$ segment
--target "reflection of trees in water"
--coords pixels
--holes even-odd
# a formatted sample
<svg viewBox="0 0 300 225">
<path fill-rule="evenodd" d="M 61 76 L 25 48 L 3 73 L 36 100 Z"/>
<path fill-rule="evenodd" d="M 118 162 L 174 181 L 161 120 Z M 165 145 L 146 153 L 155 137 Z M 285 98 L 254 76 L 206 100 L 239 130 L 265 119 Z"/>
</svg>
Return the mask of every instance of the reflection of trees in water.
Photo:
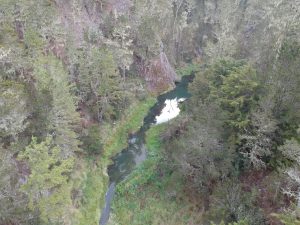
<svg viewBox="0 0 300 225">
<path fill-rule="evenodd" d="M 115 163 L 108 168 L 108 173 L 110 178 L 110 182 L 115 182 L 117 183 L 121 181 L 129 174 L 130 174 L 137 164 L 135 159 L 143 154 L 143 141 L 140 137 L 136 136 L 132 137 L 137 139 L 134 143 L 129 143 L 129 146 L 125 149 L 113 159 L 114 162 Z"/>
</svg>

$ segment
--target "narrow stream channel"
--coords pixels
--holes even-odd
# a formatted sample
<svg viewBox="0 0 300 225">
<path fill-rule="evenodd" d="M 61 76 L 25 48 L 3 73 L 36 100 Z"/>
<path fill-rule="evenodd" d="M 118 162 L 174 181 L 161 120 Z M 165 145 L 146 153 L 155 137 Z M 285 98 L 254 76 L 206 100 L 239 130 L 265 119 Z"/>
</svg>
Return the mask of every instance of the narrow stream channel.
<svg viewBox="0 0 300 225">
<path fill-rule="evenodd" d="M 113 164 L 108 167 L 109 182 L 110 182 L 108 190 L 106 194 L 105 201 L 105 205 L 102 211 L 100 220 L 99 225 L 106 225 L 109 219 L 110 212 L 111 208 L 111 203 L 113 199 L 114 194 L 116 185 L 123 180 L 133 171 L 136 166 L 140 164 L 146 159 L 147 155 L 147 150 L 145 144 L 145 133 L 150 127 L 152 125 L 163 123 L 168 121 L 174 118 L 179 115 L 180 111 L 179 107 L 179 103 L 190 97 L 190 95 L 187 90 L 188 83 L 192 81 L 193 76 L 186 76 L 182 78 L 181 82 L 177 83 L 176 87 L 172 90 L 164 94 L 158 96 L 156 104 L 150 109 L 147 115 L 144 119 L 143 126 L 134 134 L 129 137 L 128 142 L 128 147 L 124 149 L 118 154 L 112 158 Z"/>
</svg>

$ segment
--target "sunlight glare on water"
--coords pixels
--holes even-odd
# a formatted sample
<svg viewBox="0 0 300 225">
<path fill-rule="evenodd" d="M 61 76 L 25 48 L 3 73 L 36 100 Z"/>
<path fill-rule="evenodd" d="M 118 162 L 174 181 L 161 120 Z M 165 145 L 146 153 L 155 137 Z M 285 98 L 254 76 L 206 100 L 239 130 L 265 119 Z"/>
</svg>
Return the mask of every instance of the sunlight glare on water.
<svg viewBox="0 0 300 225">
<path fill-rule="evenodd" d="M 156 116 L 156 124 L 160 124 L 168 121 L 178 116 L 180 112 L 179 103 L 184 101 L 186 99 L 182 98 L 179 98 L 181 99 L 174 98 L 176 99 L 166 99 L 165 102 L 165 106 L 162 110 L 160 115 Z"/>
</svg>

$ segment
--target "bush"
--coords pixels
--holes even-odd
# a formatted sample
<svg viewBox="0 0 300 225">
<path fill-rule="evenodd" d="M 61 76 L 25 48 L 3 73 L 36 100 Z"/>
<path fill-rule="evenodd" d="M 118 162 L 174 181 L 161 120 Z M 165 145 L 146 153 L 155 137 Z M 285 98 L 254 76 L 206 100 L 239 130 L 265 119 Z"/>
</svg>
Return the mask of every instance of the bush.
<svg viewBox="0 0 300 225">
<path fill-rule="evenodd" d="M 98 125 L 92 125 L 92 126 L 88 128 L 87 135 L 83 136 L 80 140 L 84 143 L 83 144 L 82 148 L 89 154 L 99 154 L 101 153 L 103 149 L 103 145 L 100 139 L 100 129 Z"/>
</svg>

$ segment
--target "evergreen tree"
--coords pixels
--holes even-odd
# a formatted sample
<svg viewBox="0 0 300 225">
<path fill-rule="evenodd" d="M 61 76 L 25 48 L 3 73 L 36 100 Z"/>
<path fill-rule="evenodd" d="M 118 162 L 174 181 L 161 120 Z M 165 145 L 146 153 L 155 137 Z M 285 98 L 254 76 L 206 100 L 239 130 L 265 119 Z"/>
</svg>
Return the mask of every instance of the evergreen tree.
<svg viewBox="0 0 300 225">
<path fill-rule="evenodd" d="M 37 99 L 42 96 L 43 100 L 41 107 L 43 107 L 45 101 L 50 103 L 49 108 L 46 112 L 47 124 L 47 131 L 52 132 L 56 144 L 60 146 L 63 152 L 63 155 L 67 156 L 72 155 L 75 151 L 79 151 L 78 147 L 79 143 L 77 135 L 74 130 L 79 122 L 79 115 L 76 111 L 75 100 L 71 93 L 72 87 L 68 79 L 68 75 L 63 67 L 61 62 L 53 56 L 40 56 L 38 60 L 35 62 L 34 71 L 34 75 L 36 79 L 36 87 L 38 91 Z"/>
<path fill-rule="evenodd" d="M 59 146 L 53 146 L 53 140 L 51 137 L 47 137 L 45 141 L 38 143 L 37 138 L 33 137 L 31 142 L 24 151 L 19 153 L 18 160 L 25 160 L 28 164 L 30 169 L 30 173 L 25 184 L 21 188 L 29 195 L 29 208 L 34 211 L 38 211 L 40 213 L 40 217 L 43 223 L 50 224 L 62 223 L 69 214 L 68 209 L 71 204 L 71 193 L 70 186 L 68 183 L 68 179 L 69 175 L 72 171 L 74 163 L 74 158 L 61 159 L 61 155 L 62 151 Z"/>
<path fill-rule="evenodd" d="M 96 114 L 99 121 L 116 117 L 123 97 L 122 95 L 121 78 L 119 71 L 114 60 L 113 56 L 109 50 L 102 48 L 93 48 L 89 51 L 85 51 L 79 63 L 79 70 L 78 81 L 80 93 L 80 95 L 84 101 L 89 100 L 93 102 L 91 104 L 96 106 Z"/>
</svg>

